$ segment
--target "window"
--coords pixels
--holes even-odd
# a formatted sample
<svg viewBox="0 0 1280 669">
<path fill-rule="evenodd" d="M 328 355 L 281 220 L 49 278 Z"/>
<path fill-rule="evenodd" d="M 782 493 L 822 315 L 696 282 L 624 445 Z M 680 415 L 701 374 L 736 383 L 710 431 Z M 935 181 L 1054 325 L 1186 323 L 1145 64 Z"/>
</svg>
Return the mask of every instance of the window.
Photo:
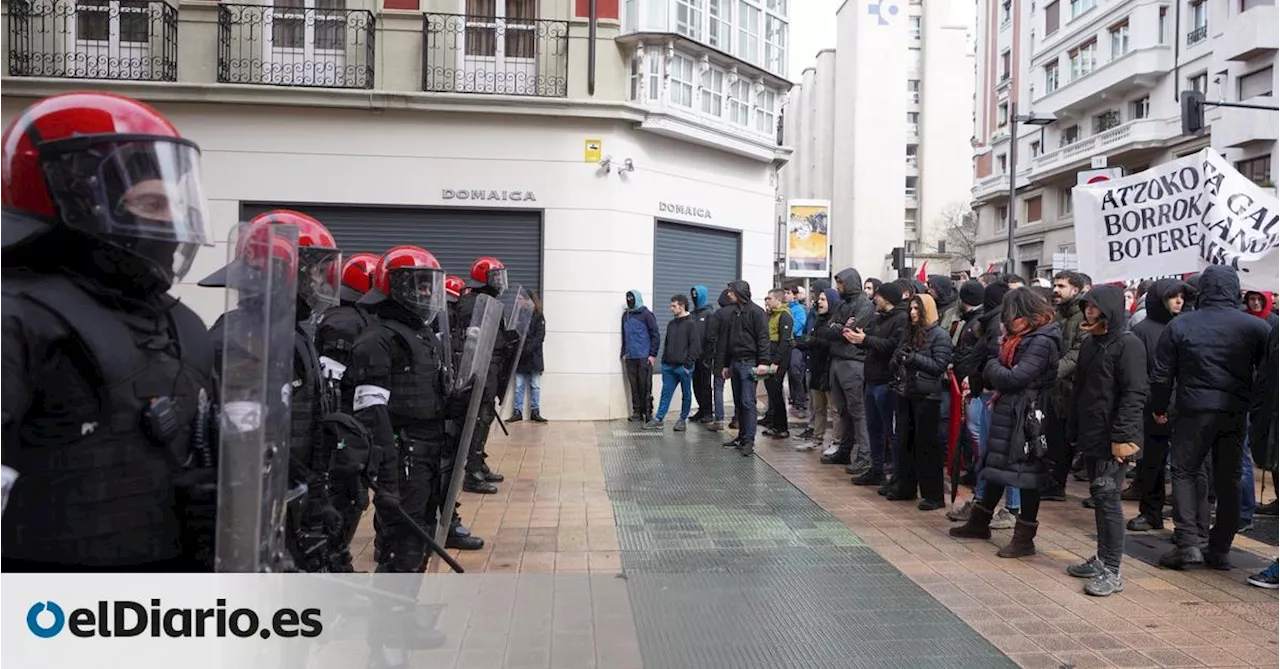
<svg viewBox="0 0 1280 669">
<path fill-rule="evenodd" d="M 946 253 L 946 240 L 938 240 L 936 244 L 937 249 L 937 253 L 942 254 Z"/>
<path fill-rule="evenodd" d="M 1073 20 L 1096 6 L 1096 0 L 1071 0 L 1070 3 L 1071 18 Z"/>
<path fill-rule="evenodd" d="M 1060 20 L 1060 10 L 1058 0 L 1054 0 L 1045 6 L 1045 37 L 1055 34 L 1059 28 Z"/>
<path fill-rule="evenodd" d="M 1024 204 L 1025 222 L 1032 223 L 1042 220 L 1042 200 L 1041 196 L 1035 196 L 1025 200 Z"/>
<path fill-rule="evenodd" d="M 1009 122 L 1009 104 L 1007 103 L 1000 103 L 998 107 L 998 127 L 1004 128 Z"/>
<path fill-rule="evenodd" d="M 767 9 L 771 12 L 776 13 L 783 17 L 788 16 L 787 0 L 767 0 Z"/>
<path fill-rule="evenodd" d="M 670 63 L 670 102 L 675 105 L 692 108 L 693 104 L 694 82 L 694 61 L 690 58 L 680 55 L 674 55 Z"/>
<path fill-rule="evenodd" d="M 915 167 L 918 163 L 918 144 L 908 144 L 906 147 L 906 164 L 911 167 Z"/>
<path fill-rule="evenodd" d="M 676 32 L 680 34 L 695 40 L 701 40 L 703 23 L 703 0 L 676 0 L 675 6 L 676 12 Z"/>
<path fill-rule="evenodd" d="M 1201 93 L 1207 93 L 1207 85 L 1208 81 L 1207 76 L 1207 72 L 1203 72 L 1188 78 L 1188 88 Z"/>
<path fill-rule="evenodd" d="M 1071 126 L 1062 130 L 1060 140 L 1060 147 L 1061 147 L 1073 144 L 1079 140 L 1079 126 Z"/>
<path fill-rule="evenodd" d="M 341 52 L 346 42 L 346 17 L 342 11 L 325 11 L 344 8 L 343 0 L 276 0 L 273 4 L 277 8 L 273 15 L 271 44 L 274 49 L 296 49 L 304 51 L 304 58 L 314 57 L 314 51 Z M 119 2 L 121 14 L 119 20 L 120 42 L 147 42 L 147 2 Z M 494 57 L 497 44 L 491 26 L 488 33 L 477 34 L 473 26 L 467 25 L 467 47 L 474 45 L 473 37 L 488 37 L 482 41 L 487 50 L 479 55 Z M 516 48 L 523 44 L 519 33 L 506 40 L 506 56 L 522 57 Z M 507 9 L 507 18 L 522 17 L 518 12 L 524 3 L 514 2 Z M 312 18 L 307 16 L 306 8 L 315 10 Z M 493 16 L 492 10 L 485 16 Z M 300 11 L 291 12 L 292 7 Z M 109 4 L 101 3 L 104 8 Z"/>
<path fill-rule="evenodd" d="M 1190 22 L 1192 30 L 1187 34 L 1187 42 L 1188 46 L 1194 45 L 1203 41 L 1207 38 L 1208 4 L 1203 0 L 1192 0 L 1190 10 Z"/>
<path fill-rule="evenodd" d="M 1245 177 L 1257 184 L 1269 187 L 1273 186 L 1271 171 L 1271 156 L 1269 154 L 1262 156 L 1237 162 L 1235 166 L 1238 171 Z"/>
<path fill-rule="evenodd" d="M 731 85 L 729 103 L 729 116 L 732 123 L 745 127 L 749 125 L 750 119 L 750 82 L 742 79 Z"/>
<path fill-rule="evenodd" d="M 787 24 L 779 18 L 770 15 L 765 18 L 765 47 L 766 69 L 775 72 L 785 73 L 786 69 L 787 32 Z"/>
<path fill-rule="evenodd" d="M 761 10 L 756 4 L 743 0 L 738 3 L 739 10 L 738 19 L 739 23 L 738 38 L 738 56 L 749 63 L 759 64 L 760 53 L 759 49 Z"/>
<path fill-rule="evenodd" d="M 712 46 L 727 52 L 731 51 L 732 28 L 731 23 L 732 0 L 708 0 L 709 26 L 708 42 Z"/>
<path fill-rule="evenodd" d="M 1037 140 L 1030 143 L 1030 149 L 1031 157 L 1034 158 L 1040 156 L 1042 152 L 1042 146 L 1040 141 Z"/>
<path fill-rule="evenodd" d="M 1011 0 L 1002 0 L 1000 11 L 1000 22 L 1002 26 L 1010 22 L 1011 20 L 1011 7 L 1012 3 Z"/>
<path fill-rule="evenodd" d="M 1096 39 L 1091 41 L 1076 48 L 1069 52 L 1069 56 L 1071 72 L 1071 78 L 1073 81 L 1077 79 L 1088 75 L 1096 68 L 1096 60 L 1097 48 Z"/>
<path fill-rule="evenodd" d="M 1256 7 L 1271 6 L 1275 4 L 1275 0 L 1240 0 L 1240 12 L 1242 13 Z"/>
<path fill-rule="evenodd" d="M 1238 77 L 1238 100 L 1242 101 L 1255 97 L 1273 95 L 1273 67 L 1269 66 L 1264 68 Z"/>
<path fill-rule="evenodd" d="M 922 50 L 919 48 L 909 48 L 909 61 L 908 65 L 910 70 L 920 70 L 922 66 Z"/>
<path fill-rule="evenodd" d="M 724 71 L 711 68 L 702 74 L 701 83 L 701 111 L 716 117 L 722 116 L 723 106 Z"/>
<path fill-rule="evenodd" d="M 133 45 L 145 45 L 149 43 L 149 9 L 146 0 L 80 0 L 75 7 L 75 36 L 78 41 L 102 42 Z M 295 48 L 303 48 L 303 29 L 301 17 L 296 20 L 296 44 L 288 45 Z M 301 1 L 287 6 L 303 7 Z M 287 46 L 277 41 L 277 46 Z"/>
<path fill-rule="evenodd" d="M 920 39 L 922 36 L 922 16 L 909 16 L 909 36 L 913 39 Z"/>
<path fill-rule="evenodd" d="M 920 114 L 917 112 L 907 112 L 907 133 L 912 136 L 917 135 L 919 130 L 919 120 Z"/>
<path fill-rule="evenodd" d="M 1131 103 L 1131 117 L 1134 119 L 1144 119 L 1150 117 L 1150 99 L 1148 95 Z"/>
<path fill-rule="evenodd" d="M 1057 90 L 1059 86 L 1059 69 L 1057 61 L 1048 64 L 1044 66 L 1045 86 L 1045 93 L 1051 93 Z"/>
<path fill-rule="evenodd" d="M 1003 82 L 1011 77 L 1011 50 L 1006 50 L 1000 55 L 1001 71 L 1000 80 Z"/>
<path fill-rule="evenodd" d="M 756 123 L 757 131 L 764 133 L 773 133 L 776 129 L 776 101 L 777 95 L 774 90 L 764 89 L 756 96 Z"/>
<path fill-rule="evenodd" d="M 997 168 L 997 174 L 1008 174 L 1008 159 L 1006 154 L 1000 154 L 996 156 Z"/>
<path fill-rule="evenodd" d="M 908 80 L 907 85 L 907 92 L 908 102 L 911 104 L 919 104 L 921 97 L 921 84 L 920 80 Z"/>
<path fill-rule="evenodd" d="M 918 178 L 914 176 L 907 176 L 905 179 L 905 196 L 909 198 L 913 198 L 917 196 L 917 186 Z"/>
<path fill-rule="evenodd" d="M 1167 22 L 1167 7 L 1162 6 L 1159 10 L 1158 19 L 1158 44 L 1166 44 Z"/>
<path fill-rule="evenodd" d="M 1007 205 L 1002 205 L 996 209 L 996 215 L 995 226 L 997 231 L 1007 230 L 1009 210 Z"/>
<path fill-rule="evenodd" d="M 1120 24 L 1110 28 L 1111 60 L 1114 60 L 1123 56 L 1129 52 L 1130 45 L 1129 36 L 1129 25 L 1127 20 Z"/>
<path fill-rule="evenodd" d="M 1119 110 L 1112 109 L 1093 117 L 1093 134 L 1099 134 L 1116 127 L 1121 124 L 1121 116 Z"/>
<path fill-rule="evenodd" d="M 1059 190 L 1058 205 L 1059 216 L 1071 215 L 1073 210 L 1072 205 L 1072 187 L 1064 187 Z"/>
</svg>

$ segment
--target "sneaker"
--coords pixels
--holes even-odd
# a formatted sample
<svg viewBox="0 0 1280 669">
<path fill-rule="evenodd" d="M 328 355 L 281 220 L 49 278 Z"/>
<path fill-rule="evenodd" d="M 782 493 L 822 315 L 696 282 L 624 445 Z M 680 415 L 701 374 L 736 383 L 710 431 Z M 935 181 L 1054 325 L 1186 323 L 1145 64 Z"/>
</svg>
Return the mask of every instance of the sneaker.
<svg viewBox="0 0 1280 669">
<path fill-rule="evenodd" d="M 1280 506 L 1280 500 L 1274 500 L 1271 502 L 1260 505 L 1255 509 L 1255 516 L 1278 516 L 1278 506 Z"/>
<path fill-rule="evenodd" d="M 1153 522 L 1145 516 L 1140 515 L 1127 522 L 1126 529 L 1133 532 L 1143 532 L 1163 529 L 1163 521 Z"/>
<path fill-rule="evenodd" d="M 686 420 L 684 419 L 679 419 L 675 424 L 673 428 L 674 432 L 682 432 L 686 431 L 687 427 Z"/>
<path fill-rule="evenodd" d="M 1016 525 L 1017 515 L 1011 512 L 1006 508 L 1001 508 L 993 518 L 989 525 L 990 529 L 997 530 L 1011 529 Z"/>
<path fill-rule="evenodd" d="M 737 419 L 735 415 L 735 417 L 731 419 L 729 425 L 729 429 L 735 430 L 739 429 L 739 424 Z"/>
<path fill-rule="evenodd" d="M 1098 576 L 1106 571 L 1106 568 L 1096 555 L 1091 557 L 1082 564 L 1069 566 L 1066 568 L 1066 572 L 1073 577 L 1091 579 Z"/>
<path fill-rule="evenodd" d="M 642 426 L 642 429 L 649 430 L 662 430 L 664 426 L 662 421 L 654 419 L 651 419 Z"/>
<path fill-rule="evenodd" d="M 699 418 L 697 422 L 704 424 L 711 424 L 715 422 L 715 418 L 712 414 L 708 414 L 703 416 Z"/>
<path fill-rule="evenodd" d="M 1251 531 L 1255 528 L 1252 520 L 1241 520 L 1237 530 L 1237 534 L 1243 534 Z"/>
<path fill-rule="evenodd" d="M 811 440 L 802 440 L 793 447 L 796 452 L 809 452 L 814 450 L 822 444 Z"/>
<path fill-rule="evenodd" d="M 852 481 L 853 485 L 864 486 L 879 486 L 885 483 L 884 477 L 882 473 L 869 470 L 868 471 L 853 478 Z"/>
<path fill-rule="evenodd" d="M 833 442 L 825 448 L 822 454 L 824 457 L 831 456 L 838 452 L 839 448 L 838 444 Z"/>
<path fill-rule="evenodd" d="M 967 521 L 972 511 L 973 505 L 972 500 L 964 502 L 962 506 L 957 507 L 947 512 L 946 516 L 948 520 L 955 522 L 960 522 Z"/>
<path fill-rule="evenodd" d="M 1256 574 L 1247 577 L 1246 581 L 1251 585 L 1258 587 L 1269 589 L 1280 589 L 1280 580 L 1278 580 L 1278 561 L 1273 561 L 1271 565 L 1265 570 Z"/>
<path fill-rule="evenodd" d="M 812 428 L 807 428 L 800 434 L 798 438 L 807 440 L 814 438 L 814 432 Z"/>
<path fill-rule="evenodd" d="M 720 432 L 724 431 L 725 427 L 722 421 L 713 421 L 707 425 L 707 430 L 714 432 Z"/>
<path fill-rule="evenodd" d="M 628 418 L 628 422 L 641 422 L 644 420 L 642 415 L 638 413 L 632 413 Z"/>
<path fill-rule="evenodd" d="M 944 501 L 940 500 L 923 499 L 917 506 L 918 510 L 923 511 L 932 511 L 944 508 L 946 505 Z"/>
<path fill-rule="evenodd" d="M 1121 492 L 1121 501 L 1139 501 L 1141 498 L 1141 492 L 1134 485 L 1130 485 Z"/>
<path fill-rule="evenodd" d="M 1091 596 L 1101 597 L 1105 597 L 1115 593 L 1119 593 L 1123 592 L 1123 583 L 1118 573 L 1104 567 L 1101 572 L 1092 578 L 1084 587 L 1084 591 Z"/>
<path fill-rule="evenodd" d="M 737 449 L 740 454 L 744 457 L 749 457 L 755 455 L 755 446 L 753 441 L 743 441 Z"/>
</svg>

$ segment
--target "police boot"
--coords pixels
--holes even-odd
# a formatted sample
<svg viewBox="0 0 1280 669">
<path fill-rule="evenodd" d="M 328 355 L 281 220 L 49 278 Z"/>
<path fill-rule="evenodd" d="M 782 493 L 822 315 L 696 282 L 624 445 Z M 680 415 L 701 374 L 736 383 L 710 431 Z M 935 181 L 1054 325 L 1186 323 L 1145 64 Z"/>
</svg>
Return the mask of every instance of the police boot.
<svg viewBox="0 0 1280 669">
<path fill-rule="evenodd" d="M 502 474 L 492 471 L 490 467 L 486 463 L 482 463 L 480 469 L 481 473 L 483 474 L 484 480 L 490 483 L 497 483 L 502 482 L 506 479 Z"/>
<path fill-rule="evenodd" d="M 446 548 L 468 551 L 479 550 L 483 548 L 485 543 L 483 539 L 472 535 L 469 529 L 464 526 L 459 522 L 455 522 L 450 528 L 445 545 Z"/>
<path fill-rule="evenodd" d="M 469 472 L 466 476 L 463 487 L 464 491 L 473 493 L 484 494 L 497 494 L 498 488 L 491 483 L 487 482 L 483 472 L 477 471 L 475 472 Z"/>
</svg>

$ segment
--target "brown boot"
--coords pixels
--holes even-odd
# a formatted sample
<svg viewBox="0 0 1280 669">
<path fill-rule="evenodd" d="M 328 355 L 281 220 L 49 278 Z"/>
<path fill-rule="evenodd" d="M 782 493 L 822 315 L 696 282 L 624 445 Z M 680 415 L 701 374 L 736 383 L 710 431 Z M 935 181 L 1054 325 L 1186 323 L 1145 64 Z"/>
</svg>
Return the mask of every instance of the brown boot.
<svg viewBox="0 0 1280 669">
<path fill-rule="evenodd" d="M 993 515 L 992 511 L 983 507 L 975 502 L 971 508 L 971 512 L 965 524 L 951 528 L 949 532 L 950 536 L 958 538 L 981 539 L 990 539 L 991 535 L 990 523 Z"/>
<path fill-rule="evenodd" d="M 1017 558 L 1035 555 L 1036 549 L 1033 541 L 1038 529 L 1038 522 L 1028 522 L 1018 518 L 1015 526 L 1013 536 L 1009 544 L 999 550 L 997 554 L 1002 558 Z"/>
</svg>

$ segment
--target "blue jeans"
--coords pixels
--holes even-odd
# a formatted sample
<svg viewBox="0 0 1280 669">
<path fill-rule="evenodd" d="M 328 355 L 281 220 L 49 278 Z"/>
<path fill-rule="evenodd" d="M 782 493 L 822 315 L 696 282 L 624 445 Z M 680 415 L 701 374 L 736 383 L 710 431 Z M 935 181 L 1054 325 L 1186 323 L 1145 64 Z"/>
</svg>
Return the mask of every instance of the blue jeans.
<svg viewBox="0 0 1280 669">
<path fill-rule="evenodd" d="M 724 391 L 725 380 L 718 369 L 713 369 L 713 413 L 715 421 L 719 422 L 723 422 L 725 418 Z"/>
<path fill-rule="evenodd" d="M 752 362 L 733 362 L 730 371 L 731 388 L 735 403 L 735 414 L 739 427 L 738 438 L 740 442 L 755 442 L 757 421 L 756 391 L 757 381 L 754 375 L 756 365 Z"/>
<path fill-rule="evenodd" d="M 1251 446 L 1248 439 L 1248 420 L 1246 420 L 1245 432 L 1246 436 L 1243 443 L 1242 454 L 1241 499 L 1240 523 L 1242 526 L 1251 522 L 1257 506 L 1255 483 L 1254 463 L 1251 453 Z"/>
<path fill-rule="evenodd" d="M 871 464 L 870 474 L 877 475 L 883 474 L 885 467 L 886 454 L 896 466 L 896 455 L 898 451 L 898 437 L 893 425 L 899 400 L 898 394 L 890 390 L 887 384 L 866 387 L 865 402 Z"/>
<path fill-rule="evenodd" d="M 692 397 L 692 367 L 663 364 L 661 368 L 662 380 L 662 386 L 658 410 L 654 417 L 655 421 L 662 422 L 668 411 L 678 382 L 682 395 L 680 421 L 687 420 L 691 409 Z"/>
<path fill-rule="evenodd" d="M 527 385 L 530 390 L 530 411 L 533 412 L 539 411 L 540 405 L 540 381 L 541 373 L 533 373 L 529 374 L 517 374 L 515 378 L 514 401 L 515 411 L 523 411 L 525 404 L 525 390 Z"/>
<path fill-rule="evenodd" d="M 978 398 L 971 397 L 969 401 L 969 410 L 967 418 L 968 427 L 973 443 L 977 444 L 978 454 L 978 464 L 975 489 L 975 499 L 985 490 L 986 484 L 982 469 L 982 462 L 985 454 L 993 409 L 988 405 L 994 392 L 989 391 L 983 393 Z M 1012 487 L 1005 487 L 1005 506 L 1009 509 L 1021 509 L 1020 490 Z"/>
</svg>

